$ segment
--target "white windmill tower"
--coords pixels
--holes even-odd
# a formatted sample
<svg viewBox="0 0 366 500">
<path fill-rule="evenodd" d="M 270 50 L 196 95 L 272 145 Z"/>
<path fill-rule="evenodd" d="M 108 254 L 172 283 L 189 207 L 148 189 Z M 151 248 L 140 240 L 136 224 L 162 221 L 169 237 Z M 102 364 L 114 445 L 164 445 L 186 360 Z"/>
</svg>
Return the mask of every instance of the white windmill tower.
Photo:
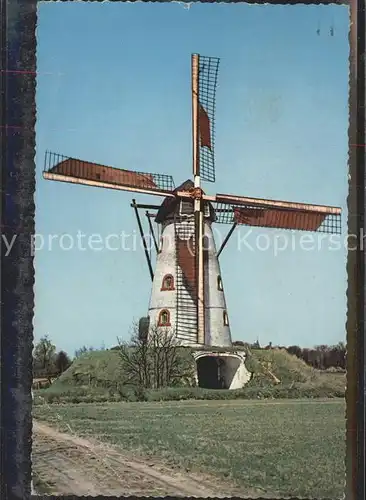
<svg viewBox="0 0 366 500">
<path fill-rule="evenodd" d="M 201 187 L 201 181 L 215 182 L 214 144 L 215 100 L 219 59 L 192 54 L 192 70 L 192 93 L 193 179 L 186 181 L 176 188 L 170 175 L 125 170 L 46 152 L 44 178 L 50 180 L 68 182 L 164 197 L 162 205 L 144 205 L 133 202 L 152 281 L 152 289 L 148 315 L 149 322 L 162 328 L 172 329 L 182 344 L 192 346 L 231 347 L 232 343 L 222 279 L 218 257 L 236 226 L 241 225 L 293 230 L 339 233 L 341 208 L 245 197 L 227 194 L 206 195 Z M 212 380 L 219 379 L 219 370 L 227 388 L 240 387 L 248 377 L 242 357 L 231 353 L 198 352 L 196 354 L 198 371 L 202 374 L 203 385 L 212 386 Z M 139 214 L 139 209 L 155 209 L 154 220 L 161 228 L 161 239 L 159 245 L 154 237 L 157 256 L 154 272 Z M 212 227 L 214 223 L 233 224 L 220 249 L 216 249 Z M 151 214 L 147 213 L 151 231 Z"/>
<path fill-rule="evenodd" d="M 213 206 L 206 202 L 202 211 L 202 220 L 202 262 L 197 262 L 200 250 L 196 248 L 197 234 L 197 226 L 193 200 L 181 200 L 166 198 L 155 216 L 155 222 L 161 225 L 160 245 L 157 252 L 149 309 L 149 323 L 160 327 L 167 326 L 173 330 L 182 345 L 191 345 L 203 344 L 207 346 L 231 347 L 231 336 L 219 263 L 213 234 L 212 225 L 216 218 Z M 188 180 L 176 189 L 189 192 L 194 186 L 192 181 Z M 197 276 L 200 263 L 202 267 L 202 283 L 201 296 L 199 299 L 200 283 Z M 199 303 L 203 304 L 201 313 Z"/>
</svg>

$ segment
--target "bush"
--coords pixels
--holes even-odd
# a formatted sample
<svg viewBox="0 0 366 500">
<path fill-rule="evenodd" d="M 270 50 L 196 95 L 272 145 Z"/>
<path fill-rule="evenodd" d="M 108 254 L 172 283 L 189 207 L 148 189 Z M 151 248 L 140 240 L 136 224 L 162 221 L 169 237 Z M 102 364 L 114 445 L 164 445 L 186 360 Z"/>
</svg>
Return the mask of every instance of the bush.
<svg viewBox="0 0 366 500">
<path fill-rule="evenodd" d="M 34 404 L 37 405 L 47 403 L 51 404 L 86 403 L 120 402 L 155 401 L 211 400 L 260 399 L 294 399 L 307 398 L 311 399 L 322 398 L 336 398 L 345 396 L 345 391 L 338 388 L 334 388 L 325 384 L 323 385 L 313 385 L 309 383 L 292 383 L 287 385 L 262 386 L 248 385 L 242 389 L 232 390 L 224 390 L 206 389 L 195 387 L 176 387 L 164 388 L 156 390 L 151 389 L 147 390 L 138 387 L 134 388 L 126 388 L 114 394 L 93 392 L 87 394 L 82 391 L 76 391 L 72 394 L 68 392 L 57 394 L 44 392 L 43 396 L 35 395 Z"/>
</svg>

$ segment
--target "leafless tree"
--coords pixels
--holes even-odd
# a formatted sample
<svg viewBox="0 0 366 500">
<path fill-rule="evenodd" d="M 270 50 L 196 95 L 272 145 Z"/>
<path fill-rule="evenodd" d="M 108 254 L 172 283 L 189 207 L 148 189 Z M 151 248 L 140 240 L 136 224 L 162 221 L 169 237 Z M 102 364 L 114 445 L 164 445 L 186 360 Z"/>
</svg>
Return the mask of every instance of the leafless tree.
<svg viewBox="0 0 366 500">
<path fill-rule="evenodd" d="M 145 388 L 151 388 L 155 389 L 172 385 L 178 378 L 182 377 L 181 362 L 179 358 L 178 351 L 180 344 L 171 329 L 157 326 L 150 326 L 148 336 L 142 339 L 138 334 L 138 330 L 137 325 L 134 325 L 133 332 L 130 341 L 122 341 L 118 339 L 119 348 L 118 350 L 122 365 L 122 369 L 123 377 L 122 384 L 133 384 Z"/>
</svg>

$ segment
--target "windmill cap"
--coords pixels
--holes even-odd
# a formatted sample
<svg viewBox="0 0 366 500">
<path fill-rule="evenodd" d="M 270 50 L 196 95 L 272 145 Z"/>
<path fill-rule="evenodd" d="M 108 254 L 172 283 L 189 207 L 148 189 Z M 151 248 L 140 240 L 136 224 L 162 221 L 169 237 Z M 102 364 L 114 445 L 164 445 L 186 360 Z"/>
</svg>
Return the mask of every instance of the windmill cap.
<svg viewBox="0 0 366 500">
<path fill-rule="evenodd" d="M 156 223 L 163 223 L 167 218 L 175 213 L 179 206 L 181 200 L 177 197 L 167 196 L 163 201 L 157 213 L 155 220 Z M 194 183 L 191 179 L 187 179 L 187 180 L 177 187 L 172 193 L 176 193 L 179 191 L 188 191 L 194 188 Z M 212 220 L 215 220 L 215 213 L 214 209 L 209 202 L 210 212 L 210 216 Z M 193 200 L 188 199 L 187 202 L 191 201 L 193 204 Z"/>
</svg>

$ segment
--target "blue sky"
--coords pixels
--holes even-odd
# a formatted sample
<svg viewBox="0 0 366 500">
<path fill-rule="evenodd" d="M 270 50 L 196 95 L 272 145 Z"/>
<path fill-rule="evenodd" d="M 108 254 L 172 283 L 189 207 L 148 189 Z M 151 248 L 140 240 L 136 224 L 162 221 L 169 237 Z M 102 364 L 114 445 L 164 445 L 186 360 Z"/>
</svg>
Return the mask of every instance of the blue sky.
<svg viewBox="0 0 366 500">
<path fill-rule="evenodd" d="M 190 53 L 221 57 L 217 95 L 216 158 L 216 184 L 205 184 L 206 191 L 342 206 L 343 238 L 346 233 L 347 160 L 348 156 L 348 9 L 343 6 L 266 6 L 239 4 L 192 4 L 190 10 L 181 4 L 51 2 L 38 4 L 37 53 L 37 150 L 36 223 L 37 239 L 34 331 L 36 340 L 47 333 L 59 348 L 72 353 L 82 345 L 115 346 L 117 336 L 127 339 L 132 322 L 147 312 L 151 284 L 143 250 L 127 251 L 62 250 L 58 238 L 65 233 L 76 241 L 78 230 L 89 236 L 121 233 L 136 234 L 137 228 L 129 193 L 44 181 L 41 175 L 45 150 L 128 169 L 172 174 L 177 185 L 191 176 L 191 134 Z M 285 232 L 257 229 L 246 235 L 250 249 L 239 243 L 249 229 L 237 230 L 220 258 L 233 340 L 308 346 L 345 340 L 346 300 L 346 252 L 343 246 L 335 252 L 328 240 L 322 241 L 320 250 L 307 251 L 300 248 L 300 232 L 285 249 L 274 256 L 274 237 Z M 139 195 L 138 202 L 156 202 L 155 198 Z M 267 241 L 271 241 L 268 251 L 258 249 Z M 222 236 L 230 226 L 219 226 Z"/>
</svg>

